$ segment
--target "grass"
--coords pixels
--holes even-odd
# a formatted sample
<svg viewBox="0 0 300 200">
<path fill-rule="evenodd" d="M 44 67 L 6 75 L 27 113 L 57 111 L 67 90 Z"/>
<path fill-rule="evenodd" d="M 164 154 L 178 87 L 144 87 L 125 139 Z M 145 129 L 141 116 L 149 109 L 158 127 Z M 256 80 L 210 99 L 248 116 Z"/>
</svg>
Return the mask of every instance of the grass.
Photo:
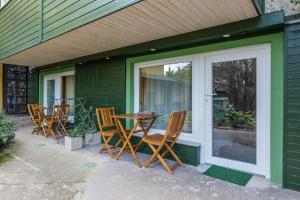
<svg viewBox="0 0 300 200">
<path fill-rule="evenodd" d="M 0 166 L 4 163 L 11 159 L 12 159 L 12 158 L 11 154 L 7 153 L 0 155 Z"/>
</svg>

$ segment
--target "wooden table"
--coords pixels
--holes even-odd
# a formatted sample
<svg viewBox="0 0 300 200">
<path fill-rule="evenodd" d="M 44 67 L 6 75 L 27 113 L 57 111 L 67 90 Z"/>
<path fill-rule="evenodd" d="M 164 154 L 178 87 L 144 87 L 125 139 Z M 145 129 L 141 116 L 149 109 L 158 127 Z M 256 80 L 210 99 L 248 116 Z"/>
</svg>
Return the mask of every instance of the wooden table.
<svg viewBox="0 0 300 200">
<path fill-rule="evenodd" d="M 120 114 L 122 115 L 117 115 L 115 116 L 125 141 L 123 145 L 116 158 L 118 160 L 124 151 L 126 147 L 129 148 L 130 151 L 136 163 L 139 167 L 142 167 L 138 157 L 137 158 L 136 151 L 138 150 L 142 143 L 142 139 L 141 139 L 134 149 L 130 141 L 134 133 L 141 132 L 143 132 L 143 137 L 146 136 L 156 120 L 159 115 L 149 114 Z M 129 134 L 126 134 L 126 132 L 120 120 L 125 119 L 129 120 L 131 119 L 135 119 L 135 123 L 132 129 Z M 150 121 L 149 125 L 145 128 L 145 123 L 142 122 L 144 121 Z M 138 128 L 139 127 L 142 129 L 138 130 Z"/>
</svg>

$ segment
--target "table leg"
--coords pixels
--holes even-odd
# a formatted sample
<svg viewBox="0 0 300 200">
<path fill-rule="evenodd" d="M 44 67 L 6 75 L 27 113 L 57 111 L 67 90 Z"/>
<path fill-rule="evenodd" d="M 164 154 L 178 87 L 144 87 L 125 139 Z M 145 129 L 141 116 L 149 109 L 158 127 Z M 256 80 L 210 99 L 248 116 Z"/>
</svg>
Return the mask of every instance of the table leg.
<svg viewBox="0 0 300 200">
<path fill-rule="evenodd" d="M 138 125 L 138 121 L 134 126 L 134 127 L 129 134 L 127 138 L 127 136 L 125 131 L 119 119 L 117 117 L 117 121 L 118 123 L 122 133 L 125 139 L 125 141 L 123 145 L 116 158 L 118 160 L 125 149 L 127 145 L 128 146 L 134 159 L 135 160 L 137 165 L 140 167 L 142 167 L 140 162 L 137 156 L 135 151 L 132 146 L 130 142 L 130 140 L 134 133 Z"/>
<path fill-rule="evenodd" d="M 144 134 L 143 137 L 147 136 L 148 133 L 152 127 L 157 118 L 155 117 L 154 117 L 149 125 L 146 129 L 141 125 L 141 128 Z M 136 153 L 137 152 L 141 145 L 143 141 L 143 139 L 141 139 L 135 148 Z M 143 123 L 138 123 L 141 124 Z"/>
</svg>

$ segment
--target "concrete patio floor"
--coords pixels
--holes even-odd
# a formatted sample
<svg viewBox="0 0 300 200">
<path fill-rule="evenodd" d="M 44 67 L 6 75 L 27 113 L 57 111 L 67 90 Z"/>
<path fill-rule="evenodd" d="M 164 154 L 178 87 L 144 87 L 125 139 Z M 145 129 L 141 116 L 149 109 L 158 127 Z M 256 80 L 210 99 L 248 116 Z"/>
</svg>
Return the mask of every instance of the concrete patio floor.
<svg viewBox="0 0 300 200">
<path fill-rule="evenodd" d="M 0 152 L 0 154 L 7 152 L 11 154 L 12 158 L 8 161 L 0 165 L 0 200 L 18 200 L 22 199 L 35 200 L 47 199 L 60 200 L 76 199 L 78 200 L 125 199 L 136 200 L 134 199 L 152 200 L 185 199 L 189 200 L 198 199 L 220 199 L 224 200 L 229 199 L 248 200 L 252 199 L 259 200 L 272 200 L 283 199 L 300 200 L 300 193 L 288 190 L 282 189 L 270 184 L 262 178 L 254 177 L 245 188 L 243 187 L 218 180 L 202 175 L 201 172 L 206 166 L 177 168 L 174 175 L 170 175 L 164 171 L 160 164 L 154 164 L 151 168 L 145 169 L 138 168 L 128 154 L 124 156 L 118 161 L 112 159 L 106 154 L 99 155 L 97 152 L 98 146 L 92 146 L 79 151 L 71 152 L 65 150 L 63 145 L 57 144 L 53 139 L 31 134 L 32 127 L 23 127 L 18 130 L 15 142 L 4 152 Z M 138 154 L 143 164 L 149 155 Z"/>
</svg>

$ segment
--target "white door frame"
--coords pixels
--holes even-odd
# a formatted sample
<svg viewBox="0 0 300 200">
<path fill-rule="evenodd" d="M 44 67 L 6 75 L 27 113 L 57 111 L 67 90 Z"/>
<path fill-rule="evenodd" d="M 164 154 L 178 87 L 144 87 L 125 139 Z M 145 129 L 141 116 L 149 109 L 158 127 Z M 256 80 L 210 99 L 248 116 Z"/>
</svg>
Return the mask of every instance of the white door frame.
<svg viewBox="0 0 300 200">
<path fill-rule="evenodd" d="M 263 45 L 258 45 L 247 47 L 232 49 L 223 51 L 213 52 L 204 56 L 206 78 L 205 83 L 206 98 L 205 103 L 205 162 L 239 170 L 262 175 L 269 179 L 270 175 L 270 93 L 271 89 L 270 78 L 271 71 L 270 67 L 271 63 L 271 53 L 270 55 L 271 46 L 267 44 Z M 257 159 L 256 164 L 245 163 L 240 161 L 236 161 L 212 156 L 212 96 L 208 95 L 212 93 L 212 63 L 217 62 L 222 62 L 234 60 L 246 59 L 248 58 L 257 58 L 257 74 L 256 78 L 257 100 L 256 110 L 257 114 L 256 124 L 257 122 L 256 137 L 256 145 Z"/>
<path fill-rule="evenodd" d="M 55 99 L 60 99 L 62 96 L 62 77 L 66 76 L 75 75 L 75 71 L 66 71 L 68 72 L 64 72 L 52 74 L 44 76 L 44 95 L 43 93 L 44 97 L 44 106 L 47 107 L 48 107 L 47 90 L 48 84 L 48 80 L 55 80 Z M 55 102 L 54 102 L 55 104 L 57 103 Z"/>
</svg>

